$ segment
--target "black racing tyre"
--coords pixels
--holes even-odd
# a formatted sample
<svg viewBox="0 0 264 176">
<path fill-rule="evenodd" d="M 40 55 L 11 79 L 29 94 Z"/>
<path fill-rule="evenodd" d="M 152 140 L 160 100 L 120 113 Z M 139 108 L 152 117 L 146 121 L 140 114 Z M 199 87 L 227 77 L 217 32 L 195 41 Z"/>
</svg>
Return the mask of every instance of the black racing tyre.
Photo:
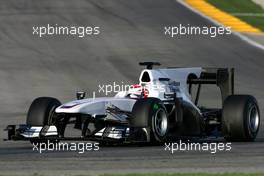
<svg viewBox="0 0 264 176">
<path fill-rule="evenodd" d="M 168 115 L 165 107 L 162 101 L 156 98 L 142 98 L 137 101 L 134 105 L 132 111 L 132 117 L 130 120 L 130 125 L 137 128 L 149 128 L 150 132 L 149 136 L 150 138 L 150 142 L 154 143 L 157 142 L 164 142 L 166 139 L 168 131 Z"/>
<path fill-rule="evenodd" d="M 259 130 L 260 120 L 260 114 L 258 104 L 256 100 L 253 96 L 249 95 L 232 95 L 228 97 L 227 97 L 225 101 L 224 102 L 222 116 L 222 132 L 224 136 L 227 141 L 253 141 L 256 137 Z"/>
<path fill-rule="evenodd" d="M 29 109 L 27 116 L 26 124 L 32 126 L 42 126 L 44 127 L 46 125 L 55 125 L 54 117 L 54 113 L 56 108 L 61 105 L 60 101 L 54 98 L 48 97 L 38 97 L 40 98 L 36 98 L 32 103 Z M 35 139 L 35 138 L 30 140 L 31 143 L 45 143 L 48 141 L 47 140 L 39 138 Z M 55 142 L 53 141 L 49 141 L 53 143 Z"/>
<path fill-rule="evenodd" d="M 39 126 L 50 125 L 54 122 L 52 122 L 52 117 L 54 112 L 57 107 L 61 105 L 60 101 L 57 100 L 57 99 L 49 97 L 38 97 L 40 98 L 36 98 L 32 103 L 29 109 L 27 116 L 26 124 L 32 126 Z"/>
</svg>

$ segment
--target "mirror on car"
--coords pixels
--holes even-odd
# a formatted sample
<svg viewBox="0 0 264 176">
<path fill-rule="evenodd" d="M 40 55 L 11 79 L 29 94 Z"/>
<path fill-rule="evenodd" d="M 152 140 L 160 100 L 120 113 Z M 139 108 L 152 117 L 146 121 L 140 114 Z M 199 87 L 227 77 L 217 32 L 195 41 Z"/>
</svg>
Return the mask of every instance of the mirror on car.
<svg viewBox="0 0 264 176">
<path fill-rule="evenodd" d="M 80 100 L 85 98 L 86 94 L 86 92 L 82 91 L 78 91 L 77 93 L 76 91 L 76 96 L 77 100 Z"/>
</svg>

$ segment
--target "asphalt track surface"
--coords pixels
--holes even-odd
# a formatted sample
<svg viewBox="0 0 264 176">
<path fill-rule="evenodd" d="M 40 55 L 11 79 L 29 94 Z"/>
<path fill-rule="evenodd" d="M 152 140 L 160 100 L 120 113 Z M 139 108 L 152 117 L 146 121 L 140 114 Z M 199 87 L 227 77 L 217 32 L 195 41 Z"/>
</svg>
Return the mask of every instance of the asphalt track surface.
<svg viewBox="0 0 264 176">
<path fill-rule="evenodd" d="M 6 137 L 2 130 L 6 125 L 24 123 L 27 110 L 32 100 L 39 96 L 51 96 L 59 98 L 63 102 L 74 99 L 76 90 L 85 90 L 90 93 L 98 90 L 98 85 L 116 82 L 132 83 L 137 81 L 141 68 L 136 64 L 140 61 L 149 60 L 159 61 L 165 66 L 193 66 L 236 67 L 236 79 L 235 84 L 237 93 L 252 94 L 257 98 L 262 114 L 264 102 L 263 83 L 264 68 L 263 51 L 252 46 L 232 35 L 213 38 L 206 36 L 180 36 L 173 38 L 164 35 L 164 26 L 186 25 L 190 24 L 196 26 L 212 26 L 210 22 L 195 14 L 173 0 L 135 0 L 131 1 L 113 0 L 74 0 L 48 0 L 44 1 L 28 0 L 5 0 L 0 2 L 0 120 L 1 138 Z M 103 147 L 97 152 L 85 152 L 85 154 L 79 154 L 75 152 L 50 152 L 42 154 L 32 151 L 32 146 L 26 142 L 0 142 L 0 173 L 27 174 L 27 173 L 60 174 L 126 172 L 226 172 L 264 172 L 264 160 L 263 125 L 256 143 L 233 143 L 231 152 L 219 152 L 215 154 L 194 151 L 173 153 L 173 155 L 165 151 L 163 146 L 148 146 L 144 147 L 128 146 L 121 146 Z M 59 36 L 52 36 L 40 38 L 32 35 L 32 26 L 46 25 L 50 24 L 90 26 L 88 25 L 101 26 L 101 35 L 82 38 Z M 210 94 L 206 96 L 213 105 L 216 101 Z"/>
</svg>

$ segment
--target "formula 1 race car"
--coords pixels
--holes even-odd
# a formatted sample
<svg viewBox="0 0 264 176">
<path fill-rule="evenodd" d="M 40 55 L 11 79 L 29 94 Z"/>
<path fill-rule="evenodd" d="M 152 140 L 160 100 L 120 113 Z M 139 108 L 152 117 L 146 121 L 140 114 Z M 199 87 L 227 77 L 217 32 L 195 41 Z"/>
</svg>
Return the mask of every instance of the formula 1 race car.
<svg viewBox="0 0 264 176">
<path fill-rule="evenodd" d="M 119 92 L 113 97 L 89 98 L 85 99 L 85 92 L 77 92 L 77 100 L 62 104 L 57 99 L 49 97 L 40 97 L 34 100 L 29 109 L 27 116 L 26 124 L 17 126 L 13 125 L 7 126 L 8 136 L 8 140 L 27 140 L 34 142 L 51 140 L 55 141 L 64 140 L 85 140 L 131 142 L 148 142 L 159 143 L 178 139 L 210 137 L 223 137 L 228 141 L 253 141 L 256 137 L 259 129 L 260 119 L 259 107 L 255 98 L 250 95 L 234 95 L 234 68 L 202 68 L 198 67 L 188 68 L 175 68 L 153 69 L 153 65 L 161 65 L 156 62 L 144 62 L 139 64 L 147 67 L 141 73 L 139 79 L 139 84 L 133 85 L 126 91 Z M 201 87 L 205 84 L 213 84 L 220 89 L 222 102 L 222 108 L 217 108 L 199 107 L 198 104 Z M 65 136 L 65 129 L 68 124 L 74 124 L 74 128 L 80 129 L 80 135 L 76 137 Z M 193 93 L 194 86 L 196 90 L 194 95 Z"/>
</svg>

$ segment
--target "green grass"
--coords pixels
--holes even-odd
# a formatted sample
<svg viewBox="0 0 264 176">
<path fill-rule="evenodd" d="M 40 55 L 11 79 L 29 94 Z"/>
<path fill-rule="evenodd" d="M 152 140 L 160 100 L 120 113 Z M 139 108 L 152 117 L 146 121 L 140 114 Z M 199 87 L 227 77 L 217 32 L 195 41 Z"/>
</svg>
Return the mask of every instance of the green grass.
<svg viewBox="0 0 264 176">
<path fill-rule="evenodd" d="M 224 11 L 232 14 L 233 13 L 251 13 L 264 14 L 264 9 L 263 9 L 259 6 L 250 0 L 205 0 L 208 2 L 218 8 Z M 264 16 L 259 17 L 253 16 L 236 16 L 240 19 L 255 27 L 256 27 L 264 31 Z"/>
</svg>

